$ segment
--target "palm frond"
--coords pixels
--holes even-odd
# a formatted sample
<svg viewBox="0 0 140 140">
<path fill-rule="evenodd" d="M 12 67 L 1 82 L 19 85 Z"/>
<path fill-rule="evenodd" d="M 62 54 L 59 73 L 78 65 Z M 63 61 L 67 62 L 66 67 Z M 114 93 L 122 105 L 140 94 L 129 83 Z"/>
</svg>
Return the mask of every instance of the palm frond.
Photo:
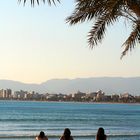
<svg viewBox="0 0 140 140">
<path fill-rule="evenodd" d="M 94 18 L 97 19 L 101 17 L 106 13 L 110 13 L 109 12 L 113 15 L 113 14 L 115 15 L 117 11 L 118 14 L 118 12 L 124 5 L 124 1 L 122 0 L 101 0 L 103 1 L 97 0 L 77 0 L 76 7 L 74 11 L 71 16 L 69 16 L 66 20 L 66 21 L 71 24 L 69 25 L 77 24 L 79 22 L 85 22 L 87 20 L 93 20 Z"/>
<path fill-rule="evenodd" d="M 133 27 L 133 30 L 129 37 L 124 44 L 125 44 L 125 49 L 122 54 L 123 57 L 129 49 L 130 51 L 135 45 L 138 40 L 138 37 L 140 40 L 140 24 L 136 22 L 139 20 L 140 16 L 140 0 L 76 0 L 76 7 L 74 11 L 71 16 L 70 16 L 65 20 L 71 25 L 75 25 L 73 24 L 81 23 L 87 21 L 93 21 L 93 25 L 88 35 L 88 42 L 90 47 L 92 48 L 96 45 L 101 42 L 105 35 L 107 27 L 111 24 L 112 24 L 120 17 L 122 17 L 129 20 L 134 24 L 138 26 Z"/>
<path fill-rule="evenodd" d="M 120 16 L 113 16 L 109 13 L 107 14 L 106 14 L 99 18 L 96 22 L 92 27 L 92 28 L 89 33 L 88 38 L 89 47 L 92 48 L 96 45 L 98 45 L 98 43 L 102 43 L 101 42 L 104 37 L 106 30 L 109 25 L 114 23 L 119 17 Z"/>
<path fill-rule="evenodd" d="M 123 52 L 122 53 L 121 58 L 126 55 L 126 54 L 130 49 L 130 51 L 135 47 L 136 43 L 138 43 L 139 42 L 140 44 L 140 21 L 138 21 L 138 24 L 133 25 L 133 30 L 128 38 L 124 43 L 123 45 L 125 48 Z"/>
<path fill-rule="evenodd" d="M 102 0 L 102 2 L 98 0 L 77 0 L 77 3 L 76 8 L 72 15 L 66 19 L 70 24 L 71 25 L 76 24 L 79 22 L 83 22 L 86 20 L 94 20 L 95 22 L 95 24 L 93 24 L 92 28 L 89 33 L 88 36 L 88 41 L 89 45 L 91 48 L 101 42 L 104 37 L 106 30 L 107 26 L 114 23 L 120 15 L 120 10 L 117 9 L 122 9 L 124 2 L 121 1 L 123 0 Z"/>
<path fill-rule="evenodd" d="M 96 22 L 94 26 L 93 24 L 93 26 L 89 33 L 88 37 L 88 41 L 90 48 L 93 48 L 93 46 L 98 44 L 98 42 L 101 42 L 105 33 L 106 28 L 106 24 L 104 20 L 100 20 Z"/>
<path fill-rule="evenodd" d="M 125 0 L 126 2 L 126 8 L 132 11 L 129 13 L 132 13 L 136 15 L 138 17 L 140 17 L 140 1 L 138 0 Z"/>
<path fill-rule="evenodd" d="M 76 8 L 75 9 L 71 16 L 70 16 L 65 20 L 71 24 L 69 25 L 77 24 L 79 22 L 84 22 L 86 20 L 91 20 L 99 15 L 102 15 L 104 12 L 104 8 L 103 6 L 105 2 L 105 0 L 104 0 L 101 2 L 98 0 L 77 0 Z"/>
<path fill-rule="evenodd" d="M 45 3 L 46 1 L 46 0 L 18 0 L 20 4 L 22 2 L 23 2 L 24 6 L 27 1 L 30 1 L 32 7 L 33 6 L 35 5 L 35 3 L 39 5 L 41 1 L 42 2 Z M 58 2 L 60 3 L 60 0 L 47 0 L 48 3 L 50 5 L 53 3 L 55 6 L 56 2 Z"/>
</svg>

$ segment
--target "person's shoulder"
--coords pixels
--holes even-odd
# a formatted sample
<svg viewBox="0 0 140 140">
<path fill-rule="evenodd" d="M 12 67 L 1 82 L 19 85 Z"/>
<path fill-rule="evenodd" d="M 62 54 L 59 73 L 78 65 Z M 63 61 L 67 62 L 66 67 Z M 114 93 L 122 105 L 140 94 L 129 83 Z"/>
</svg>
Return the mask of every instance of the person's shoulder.
<svg viewBox="0 0 140 140">
<path fill-rule="evenodd" d="M 48 138 L 49 137 L 45 136 L 45 140 L 48 140 Z"/>
<path fill-rule="evenodd" d="M 36 140 L 48 140 L 48 137 L 46 136 L 42 138 L 36 137 Z"/>
<path fill-rule="evenodd" d="M 62 136 L 61 135 L 60 140 L 64 140 L 64 136 Z"/>
</svg>

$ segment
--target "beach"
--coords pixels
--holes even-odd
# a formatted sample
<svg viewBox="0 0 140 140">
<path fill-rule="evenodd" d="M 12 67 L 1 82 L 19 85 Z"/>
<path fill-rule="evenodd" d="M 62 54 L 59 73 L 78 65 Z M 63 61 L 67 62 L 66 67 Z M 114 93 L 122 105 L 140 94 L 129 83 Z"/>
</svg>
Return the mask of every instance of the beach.
<svg viewBox="0 0 140 140">
<path fill-rule="evenodd" d="M 62 135 L 63 131 L 66 127 L 70 128 L 74 139 L 79 140 L 94 140 L 96 135 L 97 130 L 100 126 L 104 128 L 107 135 L 108 139 L 118 140 L 122 139 L 123 140 L 129 139 L 130 140 L 140 140 L 140 104 L 106 104 L 104 103 L 100 104 L 82 103 L 78 103 L 72 102 L 74 103 L 60 102 L 44 102 L 22 101 L 0 101 L 0 139 L 9 140 L 14 140 L 18 139 L 23 140 L 32 140 L 38 135 L 40 131 L 44 131 L 48 136 L 48 138 L 54 140 L 58 140 L 61 135 Z"/>
</svg>

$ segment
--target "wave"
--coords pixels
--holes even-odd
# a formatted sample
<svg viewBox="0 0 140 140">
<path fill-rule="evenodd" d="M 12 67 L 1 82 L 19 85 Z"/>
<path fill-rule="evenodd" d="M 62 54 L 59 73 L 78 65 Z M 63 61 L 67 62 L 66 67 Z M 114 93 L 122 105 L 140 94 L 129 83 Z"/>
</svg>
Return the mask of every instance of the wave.
<svg viewBox="0 0 140 140">
<path fill-rule="evenodd" d="M 72 121 L 72 122 L 77 121 L 81 122 L 79 121 L 87 121 L 85 122 L 90 121 L 93 119 L 89 119 L 89 120 L 85 118 L 81 119 L 77 118 L 69 119 L 70 118 L 63 119 L 65 118 L 57 119 L 56 118 L 54 119 L 55 118 L 49 119 L 39 119 L 41 118 L 37 119 L 39 118 L 35 119 L 37 118 L 31 119 L 33 118 L 29 119 L 30 118 L 26 119 L 22 119 L 18 118 L 17 119 L 13 119 L 9 118 L 11 119 L 7 119 L 3 118 L 5 119 L 0 119 L 1 122 L 5 122 L 3 121 L 8 122 L 21 122 L 19 121 L 26 122 L 33 121 L 37 121 L 42 122 L 47 121 L 51 122 L 49 121 L 54 121 L 52 122 L 56 121 L 59 122 L 57 121 L 63 122 Z"/>
<path fill-rule="evenodd" d="M 37 136 L 35 135 L 9 135 L 5 136 L 7 135 L 2 136 L 1 134 L 0 139 L 3 138 L 34 138 Z M 125 135 L 121 134 L 110 134 L 106 136 L 109 137 L 139 137 L 140 135 L 140 134 L 123 134 Z M 91 138 L 89 137 L 94 137 L 97 135 L 93 134 L 84 134 L 80 135 L 73 135 L 73 137 L 77 138 L 75 137 L 80 138 L 89 138 L 87 137 Z M 54 135 L 55 134 L 51 135 L 46 135 L 50 138 L 62 137 L 60 136 L 62 135 L 56 135 L 58 134 Z"/>
</svg>

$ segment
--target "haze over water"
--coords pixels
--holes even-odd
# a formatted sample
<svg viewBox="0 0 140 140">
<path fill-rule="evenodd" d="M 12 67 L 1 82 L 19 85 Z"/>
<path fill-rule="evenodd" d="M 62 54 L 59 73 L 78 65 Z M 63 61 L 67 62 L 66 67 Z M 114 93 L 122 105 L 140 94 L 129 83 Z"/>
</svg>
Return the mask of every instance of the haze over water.
<svg viewBox="0 0 140 140">
<path fill-rule="evenodd" d="M 63 129 L 67 127 L 70 128 L 75 140 L 94 140 L 98 128 L 101 127 L 105 128 L 105 131 L 109 139 L 114 140 L 121 140 L 119 139 L 125 140 L 129 139 L 130 140 L 140 140 L 140 105 L 134 104 L 99 104 L 77 103 L 73 103 L 51 102 L 33 102 L 27 101 L 29 102 L 23 101 L 0 101 L 0 140 L 4 139 L 7 140 L 13 140 L 17 139 L 26 140 L 33 140 L 37 134 L 38 135 L 41 130 L 45 132 L 48 136 L 50 140 L 58 140 L 62 133 L 63 133 Z"/>
</svg>

